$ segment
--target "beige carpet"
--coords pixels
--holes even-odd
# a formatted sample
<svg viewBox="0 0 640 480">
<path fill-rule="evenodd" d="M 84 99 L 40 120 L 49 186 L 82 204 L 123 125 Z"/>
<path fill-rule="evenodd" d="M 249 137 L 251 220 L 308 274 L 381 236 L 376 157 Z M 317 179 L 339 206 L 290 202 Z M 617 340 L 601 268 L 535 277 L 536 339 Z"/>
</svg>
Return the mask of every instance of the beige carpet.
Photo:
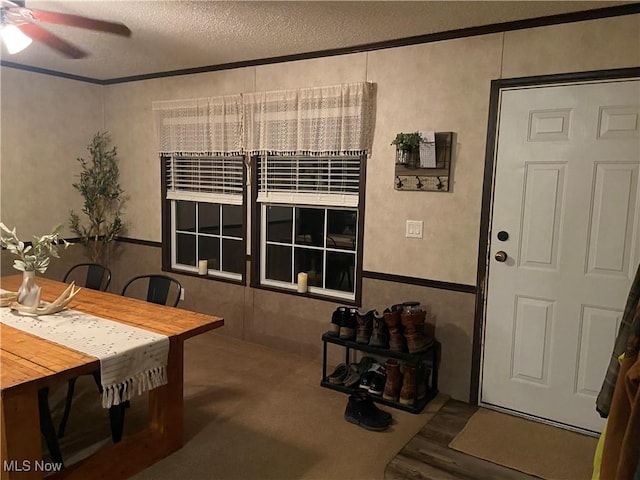
<svg viewBox="0 0 640 480">
<path fill-rule="evenodd" d="M 469 420 L 463 429 L 450 444 L 450 447 L 467 454 L 549 480 L 587 480 L 591 478 L 593 458 L 597 442 L 596 438 L 486 409 L 480 408 Z"/>
<path fill-rule="evenodd" d="M 265 479 L 363 479 L 383 479 L 386 465 L 441 407 L 448 397 L 438 395 L 419 416 L 387 407 L 381 407 L 393 414 L 394 422 L 386 432 L 371 432 L 344 421 L 343 416 L 348 396 L 342 393 L 320 387 L 322 366 L 320 361 L 228 338 L 217 333 L 211 332 L 186 341 L 185 348 L 185 444 L 181 450 L 135 476 L 136 480 Z M 95 408 L 95 388 L 90 377 L 84 377 L 78 388 L 68 427 L 68 433 L 63 440 L 63 454 L 69 463 L 92 451 L 96 442 L 108 442 L 109 432 L 106 411 Z M 133 402 L 127 413 L 124 434 L 131 434 L 148 419 L 145 400 Z M 51 395 L 52 408 L 60 404 L 64 397 L 64 390 Z"/>
</svg>

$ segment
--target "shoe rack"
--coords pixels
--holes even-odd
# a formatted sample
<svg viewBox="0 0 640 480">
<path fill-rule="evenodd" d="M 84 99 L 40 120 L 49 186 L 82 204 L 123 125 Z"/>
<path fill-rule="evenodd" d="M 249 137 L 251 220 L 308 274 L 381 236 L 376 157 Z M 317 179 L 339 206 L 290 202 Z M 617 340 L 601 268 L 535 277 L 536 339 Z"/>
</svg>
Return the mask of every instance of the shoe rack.
<svg viewBox="0 0 640 480">
<path fill-rule="evenodd" d="M 321 386 L 349 394 L 359 390 L 359 386 L 351 387 L 329 383 L 327 371 L 327 349 L 329 343 L 344 348 L 346 366 L 352 363 L 351 357 L 352 351 L 366 352 L 377 357 L 392 358 L 411 363 L 416 365 L 416 383 L 423 377 L 426 383 L 426 396 L 422 399 L 415 399 L 413 404 L 405 405 L 398 402 L 388 400 L 376 395 L 370 395 L 373 401 L 412 413 L 420 413 L 424 408 L 438 393 L 438 371 L 441 345 L 436 339 L 422 352 L 410 354 L 411 353 L 396 352 L 386 349 L 357 343 L 353 341 L 345 340 L 325 332 L 322 336 L 323 346 L 323 364 Z M 416 384 L 416 392 L 418 391 Z"/>
</svg>

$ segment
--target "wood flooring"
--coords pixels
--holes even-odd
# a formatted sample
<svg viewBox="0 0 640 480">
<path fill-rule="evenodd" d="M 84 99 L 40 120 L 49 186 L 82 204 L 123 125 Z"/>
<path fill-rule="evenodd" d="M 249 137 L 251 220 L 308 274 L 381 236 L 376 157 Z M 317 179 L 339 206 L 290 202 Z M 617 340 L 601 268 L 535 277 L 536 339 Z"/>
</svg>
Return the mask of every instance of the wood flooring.
<svg viewBox="0 0 640 480">
<path fill-rule="evenodd" d="M 478 407 L 456 400 L 449 400 L 422 429 L 396 456 L 388 465 L 385 471 L 385 480 L 424 480 L 428 479 L 437 480 L 495 480 L 499 479 L 516 480 L 539 479 L 521 472 L 473 457 L 448 447 L 449 444 L 462 429 Z"/>
</svg>

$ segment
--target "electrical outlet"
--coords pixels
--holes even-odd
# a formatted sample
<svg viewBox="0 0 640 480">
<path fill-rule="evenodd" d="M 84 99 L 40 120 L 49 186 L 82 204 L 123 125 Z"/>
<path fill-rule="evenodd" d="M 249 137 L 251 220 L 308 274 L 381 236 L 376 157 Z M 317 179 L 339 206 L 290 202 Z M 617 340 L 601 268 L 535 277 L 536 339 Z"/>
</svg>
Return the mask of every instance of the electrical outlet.
<svg viewBox="0 0 640 480">
<path fill-rule="evenodd" d="M 405 236 L 408 238 L 423 238 L 423 221 L 407 220 L 406 223 L 406 232 Z"/>
<path fill-rule="evenodd" d="M 183 301 L 184 301 L 185 297 L 185 289 L 183 288 L 181 288 L 180 293 L 180 300 Z"/>
</svg>

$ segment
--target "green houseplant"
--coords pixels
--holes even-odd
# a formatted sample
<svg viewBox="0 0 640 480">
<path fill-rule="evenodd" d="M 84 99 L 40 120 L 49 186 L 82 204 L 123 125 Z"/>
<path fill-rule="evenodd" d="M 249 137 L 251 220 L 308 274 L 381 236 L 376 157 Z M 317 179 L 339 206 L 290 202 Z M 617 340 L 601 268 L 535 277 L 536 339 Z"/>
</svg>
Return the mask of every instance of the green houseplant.
<svg viewBox="0 0 640 480">
<path fill-rule="evenodd" d="M 35 282 L 35 272 L 44 273 L 49 265 L 51 257 L 59 258 L 58 250 L 62 225 L 55 226 L 50 233 L 39 237 L 34 235 L 31 244 L 27 245 L 18 238 L 15 226 L 11 231 L 4 223 L 0 222 L 0 228 L 3 232 L 0 236 L 0 247 L 4 248 L 19 259 L 14 260 L 13 268 L 23 272 L 23 281 L 18 292 L 18 303 L 27 306 L 32 306 L 38 302 L 40 289 Z M 62 239 L 65 250 L 69 245 L 68 241 Z"/>
<path fill-rule="evenodd" d="M 402 132 L 397 134 L 395 139 L 392 141 L 391 145 L 395 145 L 397 149 L 402 150 L 409 151 L 413 151 L 418 149 L 420 144 L 422 140 L 422 136 L 419 132 L 409 133 L 404 133 Z"/>
<path fill-rule="evenodd" d="M 397 134 L 395 138 L 390 144 L 396 146 L 396 163 L 403 165 L 408 168 L 416 168 L 419 162 L 419 148 L 423 138 L 419 132 L 407 133 L 402 132 Z"/>
<path fill-rule="evenodd" d="M 77 159 L 81 166 L 79 182 L 73 184 L 74 188 L 79 191 L 85 201 L 82 212 L 88 219 L 88 226 L 82 223 L 79 215 L 72 210 L 70 214 L 70 229 L 78 236 L 80 241 L 88 250 L 89 259 L 94 262 L 108 265 L 113 249 L 113 241 L 124 232 L 125 226 L 121 218 L 123 206 L 125 201 L 124 192 L 119 183 L 119 171 L 116 146 L 111 147 L 111 139 L 107 132 L 97 132 L 87 147 L 91 157 L 88 161 L 83 158 Z"/>
</svg>

